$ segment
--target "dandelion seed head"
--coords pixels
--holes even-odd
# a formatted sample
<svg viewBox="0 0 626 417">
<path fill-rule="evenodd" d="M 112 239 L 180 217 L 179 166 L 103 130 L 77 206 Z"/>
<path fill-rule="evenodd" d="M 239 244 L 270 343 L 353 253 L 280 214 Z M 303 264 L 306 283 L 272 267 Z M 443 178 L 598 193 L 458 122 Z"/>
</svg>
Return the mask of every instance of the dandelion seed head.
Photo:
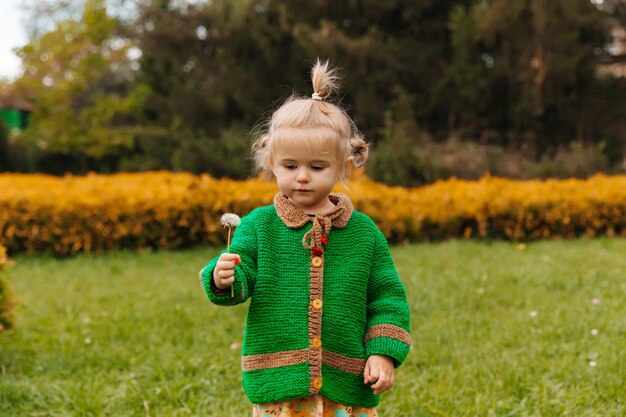
<svg viewBox="0 0 626 417">
<path fill-rule="evenodd" d="M 224 213 L 221 218 L 221 222 L 224 227 L 233 228 L 239 226 L 241 222 L 241 218 L 237 215 L 233 213 Z"/>
<path fill-rule="evenodd" d="M 538 316 L 538 312 L 536 311 L 531 311 L 529 314 L 530 317 L 536 317 Z"/>
<path fill-rule="evenodd" d="M 597 336 L 599 332 L 598 329 L 592 329 L 591 331 L 591 335 L 593 336 Z"/>
<path fill-rule="evenodd" d="M 594 367 L 598 366 L 597 365 L 597 362 L 595 361 L 589 361 L 589 366 Z"/>
</svg>

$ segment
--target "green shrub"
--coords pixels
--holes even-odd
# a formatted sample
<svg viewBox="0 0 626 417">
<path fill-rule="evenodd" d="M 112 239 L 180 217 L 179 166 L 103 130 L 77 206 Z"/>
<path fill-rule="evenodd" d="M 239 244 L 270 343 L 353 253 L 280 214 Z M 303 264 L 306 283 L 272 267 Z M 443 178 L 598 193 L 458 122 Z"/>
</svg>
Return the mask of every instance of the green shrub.
<svg viewBox="0 0 626 417">
<path fill-rule="evenodd" d="M 559 148 L 553 158 L 543 157 L 541 161 L 531 166 L 529 170 L 529 177 L 534 178 L 534 177 L 543 178 L 549 177 L 560 178 L 586 178 L 598 172 L 608 172 L 610 169 L 607 157 L 603 154 L 603 150 L 601 146 L 586 146 L 579 142 L 573 142 L 566 148 Z"/>
<path fill-rule="evenodd" d="M 3 279 L 1 275 L 3 270 L 9 262 L 6 255 L 6 249 L 2 246 L 0 246 L 0 332 L 12 327 L 14 323 L 14 318 L 12 312 L 12 308 L 15 303 L 7 283 Z"/>
</svg>

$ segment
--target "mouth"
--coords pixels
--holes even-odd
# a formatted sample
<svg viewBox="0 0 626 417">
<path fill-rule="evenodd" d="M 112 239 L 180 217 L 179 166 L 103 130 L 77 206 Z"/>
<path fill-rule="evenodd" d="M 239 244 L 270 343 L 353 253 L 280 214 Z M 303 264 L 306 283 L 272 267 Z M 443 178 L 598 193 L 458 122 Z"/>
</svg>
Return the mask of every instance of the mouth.
<svg viewBox="0 0 626 417">
<path fill-rule="evenodd" d="M 294 191 L 298 192 L 302 192 L 304 193 L 309 192 L 312 190 L 304 189 L 297 189 Z"/>
</svg>

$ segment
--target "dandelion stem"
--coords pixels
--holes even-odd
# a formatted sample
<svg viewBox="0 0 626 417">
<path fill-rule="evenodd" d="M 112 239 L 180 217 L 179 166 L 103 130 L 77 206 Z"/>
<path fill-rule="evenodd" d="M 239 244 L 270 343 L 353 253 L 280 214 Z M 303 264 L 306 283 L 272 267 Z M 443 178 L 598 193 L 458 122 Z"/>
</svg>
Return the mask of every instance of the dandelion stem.
<svg viewBox="0 0 626 417">
<path fill-rule="evenodd" d="M 231 229 L 232 228 L 228 227 L 228 231 L 227 246 L 227 253 L 230 253 L 230 243 L 231 233 Z M 231 297 L 234 297 L 234 280 L 233 283 L 231 286 Z"/>
</svg>

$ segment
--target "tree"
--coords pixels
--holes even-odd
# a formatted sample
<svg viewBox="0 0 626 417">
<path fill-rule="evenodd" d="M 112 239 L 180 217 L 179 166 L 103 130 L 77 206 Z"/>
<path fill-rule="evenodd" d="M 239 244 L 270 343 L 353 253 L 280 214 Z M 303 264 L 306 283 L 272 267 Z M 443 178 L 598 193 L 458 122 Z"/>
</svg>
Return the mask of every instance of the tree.
<svg viewBox="0 0 626 417">
<path fill-rule="evenodd" d="M 307 2 L 284 0 L 261 2 L 218 0 L 209 3 L 177 7 L 173 1 L 162 0 L 144 2 L 138 24 L 138 43 L 143 52 L 141 64 L 141 80 L 151 87 L 152 95 L 146 116 L 162 125 L 168 125 L 176 117 L 180 117 L 186 125 L 206 131 L 212 137 L 236 121 L 247 127 L 257 123 L 276 102 L 295 92 L 302 95 L 310 94 L 310 83 L 306 76 L 315 57 L 328 58 L 345 73 L 342 99 L 359 126 L 374 140 L 383 137 L 380 132 L 389 103 L 395 99 L 393 92 L 397 87 L 416 92 L 413 113 L 426 128 L 438 129 L 438 118 L 446 119 L 445 109 L 433 108 L 433 85 L 444 70 L 449 56 L 447 23 L 449 11 L 454 4 L 470 4 L 472 0 L 419 0 L 337 2 L 329 1 Z"/>
<path fill-rule="evenodd" d="M 425 160 L 422 154 L 408 151 L 419 146 L 419 138 L 429 137 L 433 146 L 452 136 L 467 140 L 482 140 L 519 149 L 530 143 L 538 158 L 574 140 L 611 143 L 604 128 L 611 123 L 611 137 L 620 137 L 623 89 L 616 80 L 597 80 L 594 73 L 608 38 L 607 20 L 620 20 L 625 0 L 605 0 L 599 8 L 587 0 L 359 0 L 351 2 L 282 0 L 223 0 L 201 1 L 169 0 L 89 0 L 77 15 L 77 3 L 64 0 L 28 0 L 41 20 L 34 19 L 31 43 L 22 50 L 26 70 L 20 84 L 36 101 L 32 126 L 24 135 L 24 141 L 38 146 L 59 165 L 69 161 L 83 161 L 76 170 L 113 170 L 172 169 L 240 177 L 248 176 L 249 132 L 291 94 L 306 96 L 312 93 L 308 72 L 316 57 L 329 58 L 344 74 L 341 102 L 374 146 L 373 153 L 387 149 L 387 161 L 393 165 L 393 149 L 397 145 L 405 149 L 402 166 Z M 424 166 L 425 175 L 397 172 L 396 178 L 420 177 L 425 182 L 440 168 Z M 49 31 L 43 11 L 55 16 L 70 16 Z M 231 163 L 239 156 L 246 164 Z"/>
<path fill-rule="evenodd" d="M 463 131 L 467 131 L 471 134 L 490 127 L 489 112 L 488 105 L 493 94 L 489 87 L 493 59 L 481 39 L 480 23 L 484 13 L 484 7 L 466 7 L 459 3 L 452 8 L 449 19 L 448 28 L 450 32 L 450 45 L 452 49 L 452 55 L 440 81 L 435 84 L 434 102 L 441 108 L 446 108 L 448 113 L 447 135 L 463 135 Z"/>
<path fill-rule="evenodd" d="M 29 126 L 20 138 L 23 142 L 33 144 L 49 153 L 67 155 L 80 161 L 80 170 L 84 172 L 89 169 L 89 158 L 97 160 L 132 146 L 135 130 L 135 115 L 145 96 L 145 88 L 132 88 L 133 74 L 129 54 L 133 47 L 130 39 L 120 36 L 117 21 L 108 15 L 103 0 L 87 0 L 80 20 L 66 20 L 58 22 L 53 30 L 35 38 L 19 52 L 23 62 L 24 73 L 16 83 L 30 95 L 34 104 L 34 109 Z"/>
<path fill-rule="evenodd" d="M 11 168 L 9 162 L 9 132 L 5 122 L 0 117 L 0 171 L 8 170 Z"/>
<path fill-rule="evenodd" d="M 485 7 L 484 16 L 480 24 L 482 41 L 490 51 L 494 64 L 491 84 L 506 89 L 505 99 L 493 105 L 494 116 L 493 123 L 500 128 L 507 123 L 516 135 L 518 147 L 522 140 L 533 140 L 539 156 L 552 147 L 577 139 L 584 139 L 585 128 L 580 123 L 587 108 L 589 95 L 593 89 L 597 59 L 595 51 L 607 42 L 607 32 L 604 16 L 587 0 L 489 0 L 473 7 Z"/>
</svg>

